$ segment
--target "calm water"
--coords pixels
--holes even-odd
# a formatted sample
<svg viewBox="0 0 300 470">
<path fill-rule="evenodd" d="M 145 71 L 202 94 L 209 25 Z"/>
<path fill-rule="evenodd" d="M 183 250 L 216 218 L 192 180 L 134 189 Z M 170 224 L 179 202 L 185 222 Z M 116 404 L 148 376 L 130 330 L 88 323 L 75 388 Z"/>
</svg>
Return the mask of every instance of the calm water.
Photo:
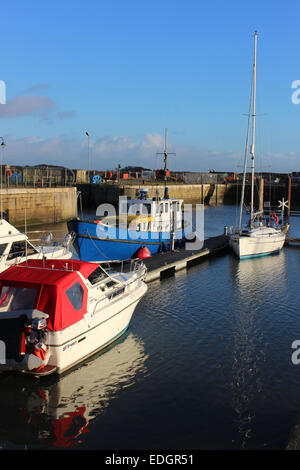
<svg viewBox="0 0 300 470">
<path fill-rule="evenodd" d="M 286 248 L 279 255 L 251 260 L 238 261 L 231 253 L 210 260 L 168 279 L 151 283 L 147 294 L 137 308 L 126 336 L 107 351 L 58 380 L 50 377 L 45 380 L 5 376 L 0 379 L 0 448 L 8 449 L 162 449 L 284 449 L 300 412 L 300 366 L 292 363 L 292 342 L 300 337 L 300 293 L 299 286 L 300 248 Z M 205 209 L 205 231 L 207 236 L 221 234 L 225 225 L 235 223 L 236 211 L 232 206 Z M 294 217 L 292 221 L 292 233 L 300 236 L 300 218 Z"/>
</svg>

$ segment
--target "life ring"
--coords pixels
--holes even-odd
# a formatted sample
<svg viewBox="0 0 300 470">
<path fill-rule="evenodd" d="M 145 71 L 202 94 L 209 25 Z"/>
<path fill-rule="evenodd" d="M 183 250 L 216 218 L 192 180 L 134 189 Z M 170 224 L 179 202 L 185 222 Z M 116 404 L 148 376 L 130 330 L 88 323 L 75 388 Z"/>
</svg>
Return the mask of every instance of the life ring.
<svg viewBox="0 0 300 470">
<path fill-rule="evenodd" d="M 278 217 L 274 211 L 271 215 L 271 220 L 272 218 L 277 225 L 278 222 Z"/>
</svg>

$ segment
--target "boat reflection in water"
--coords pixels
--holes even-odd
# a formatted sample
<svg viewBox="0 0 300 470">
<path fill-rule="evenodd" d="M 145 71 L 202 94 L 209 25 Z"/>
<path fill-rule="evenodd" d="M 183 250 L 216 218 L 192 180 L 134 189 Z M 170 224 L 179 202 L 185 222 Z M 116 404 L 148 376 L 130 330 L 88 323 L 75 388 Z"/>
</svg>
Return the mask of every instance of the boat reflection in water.
<svg viewBox="0 0 300 470">
<path fill-rule="evenodd" d="M 233 316 L 229 313 L 232 329 L 234 331 L 231 367 L 231 378 L 229 386 L 231 397 L 231 403 L 234 413 L 238 436 L 234 438 L 236 446 L 243 449 L 252 445 L 250 441 L 255 433 L 255 419 L 259 408 L 264 406 L 263 398 L 266 364 L 268 354 L 267 347 L 268 340 L 266 327 L 269 317 L 268 309 L 272 311 L 272 306 L 268 306 L 270 295 L 266 296 L 267 292 L 274 292 L 274 297 L 282 295 L 285 289 L 286 269 L 286 262 L 284 253 L 259 259 L 251 259 L 240 261 L 231 259 L 231 272 L 234 308 L 232 308 Z"/>
<path fill-rule="evenodd" d="M 50 376 L 35 381 L 26 377 L 6 376 L 1 376 L 0 398 L 0 440 L 5 440 L 18 446 L 44 447 L 67 448 L 82 443 L 84 434 L 88 432 L 91 422 L 104 412 L 111 402 L 124 387 L 128 388 L 134 384 L 138 374 L 144 375 L 146 371 L 145 362 L 147 358 L 144 351 L 142 342 L 130 331 L 112 347 L 89 361 L 85 362 L 78 368 L 62 376 L 58 379 Z"/>
</svg>

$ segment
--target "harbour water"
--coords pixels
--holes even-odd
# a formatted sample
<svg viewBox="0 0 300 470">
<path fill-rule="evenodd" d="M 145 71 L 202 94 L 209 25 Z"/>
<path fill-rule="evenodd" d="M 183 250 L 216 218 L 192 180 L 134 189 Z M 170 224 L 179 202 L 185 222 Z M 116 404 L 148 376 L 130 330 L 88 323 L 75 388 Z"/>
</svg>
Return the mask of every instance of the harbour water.
<svg viewBox="0 0 300 470">
<path fill-rule="evenodd" d="M 278 255 L 240 261 L 229 252 L 221 256 L 205 260 L 200 264 L 161 281 L 154 281 L 148 285 L 148 292 L 136 310 L 127 334 L 110 349 L 78 367 L 59 379 L 50 376 L 39 380 L 28 377 L 0 376 L 0 448 L 8 450 L 23 449 L 117 450 L 138 449 L 190 449 L 229 450 L 286 449 L 300 410 L 300 366 L 292 362 L 292 343 L 300 338 L 300 293 L 298 285 L 300 262 L 300 248 L 286 248 Z M 205 236 L 221 235 L 224 225 L 233 225 L 236 219 L 236 209 L 230 206 L 205 208 Z M 300 217 L 291 217 L 291 235 L 300 236 Z"/>
</svg>

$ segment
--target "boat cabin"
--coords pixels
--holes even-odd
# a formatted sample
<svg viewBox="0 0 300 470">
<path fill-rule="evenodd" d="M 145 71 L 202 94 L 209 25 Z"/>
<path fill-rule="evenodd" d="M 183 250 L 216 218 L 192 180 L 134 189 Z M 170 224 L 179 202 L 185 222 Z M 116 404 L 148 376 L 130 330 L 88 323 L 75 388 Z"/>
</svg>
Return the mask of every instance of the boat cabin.
<svg viewBox="0 0 300 470">
<path fill-rule="evenodd" d="M 25 257 L 29 255 L 34 255 L 39 256 L 40 252 L 30 243 L 27 236 L 19 231 L 5 220 L 1 218 L 0 223 L 0 270 L 2 270 L 4 266 L 7 267 L 7 265 L 14 264 L 20 260 L 18 259 Z"/>
<path fill-rule="evenodd" d="M 0 274 L 0 321 L 1 315 L 10 312 L 11 316 L 19 311 L 23 311 L 37 310 L 48 315 L 47 328 L 51 331 L 59 331 L 81 320 L 87 311 L 87 299 L 88 295 L 85 280 L 97 269 L 98 265 L 75 260 L 29 260 L 19 265 L 12 266 Z"/>
<path fill-rule="evenodd" d="M 123 201 L 121 201 L 119 210 L 120 216 L 127 215 L 130 221 L 130 216 L 139 216 L 137 222 L 137 230 L 155 232 L 167 232 L 181 230 L 182 228 L 182 208 L 183 200 L 179 199 L 172 199 L 167 197 L 161 198 L 148 198 L 147 195 L 148 191 L 144 189 L 145 190 L 140 190 L 140 197 L 136 199 L 131 199 L 127 198 Z"/>
</svg>

